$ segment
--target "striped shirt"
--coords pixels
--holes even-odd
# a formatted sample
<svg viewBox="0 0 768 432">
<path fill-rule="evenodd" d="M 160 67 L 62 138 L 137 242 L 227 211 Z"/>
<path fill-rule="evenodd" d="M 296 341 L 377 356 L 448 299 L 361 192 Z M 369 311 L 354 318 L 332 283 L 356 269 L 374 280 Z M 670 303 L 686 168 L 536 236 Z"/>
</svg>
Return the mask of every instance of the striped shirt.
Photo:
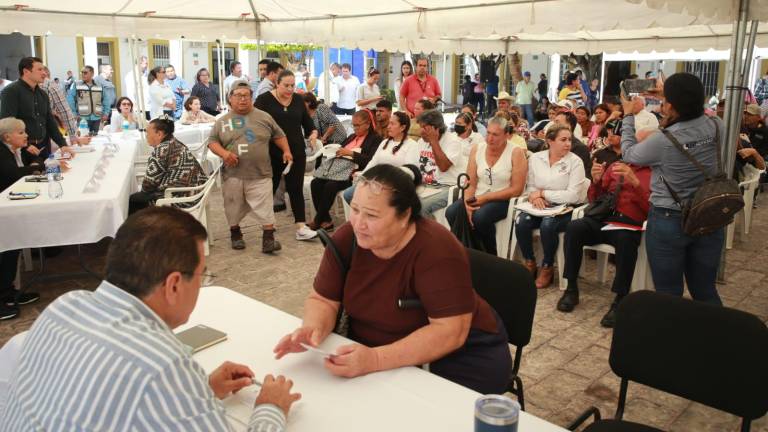
<svg viewBox="0 0 768 432">
<path fill-rule="evenodd" d="M 95 292 L 76 291 L 65 294 L 50 305 L 35 322 L 24 344 L 12 382 L 5 411 L 0 413 L 0 430 L 20 432 L 25 431 L 230 431 L 234 429 L 227 421 L 223 405 L 212 392 L 205 371 L 191 356 L 189 349 L 179 342 L 165 322 L 139 299 L 104 280 Z M 286 418 L 276 405 L 258 405 L 249 419 L 249 431 L 283 432 Z"/>
</svg>

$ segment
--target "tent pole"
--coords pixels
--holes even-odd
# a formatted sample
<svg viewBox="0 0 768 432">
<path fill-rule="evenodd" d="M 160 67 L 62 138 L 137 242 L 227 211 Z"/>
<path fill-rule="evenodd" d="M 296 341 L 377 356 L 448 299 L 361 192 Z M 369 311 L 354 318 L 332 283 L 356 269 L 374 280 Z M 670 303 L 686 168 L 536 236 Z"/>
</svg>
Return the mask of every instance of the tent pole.
<svg viewBox="0 0 768 432">
<path fill-rule="evenodd" d="M 603 103 L 603 95 L 605 84 L 605 57 L 606 53 L 602 51 L 601 58 L 601 62 L 600 83 L 600 94 L 599 92 L 600 98 L 599 103 Z"/>
<path fill-rule="evenodd" d="M 447 88 L 446 85 L 446 79 L 447 61 L 447 57 L 445 53 L 443 53 L 442 75 L 442 80 L 441 87 L 442 91 L 444 94 L 442 95 L 443 101 L 442 111 L 444 112 L 446 103 L 444 97 L 445 99 L 445 93 Z"/>
<path fill-rule="evenodd" d="M 328 99 L 324 101 L 327 106 L 331 108 L 330 85 L 330 54 L 330 49 L 327 43 L 323 47 L 323 77 L 324 77 L 322 85 L 323 87 L 323 95 Z"/>
<path fill-rule="evenodd" d="M 218 56 L 217 61 L 217 66 L 219 73 L 219 83 L 218 83 L 220 95 L 222 100 L 226 102 L 223 106 L 228 107 L 229 103 L 228 99 L 228 95 L 224 94 L 224 81 L 225 77 L 223 51 L 223 45 L 220 39 L 216 40 Z"/>
<path fill-rule="evenodd" d="M 728 178 L 732 178 L 735 161 L 735 154 L 743 107 L 743 91 L 740 87 L 742 83 L 739 78 L 744 69 L 741 65 L 746 34 L 747 17 L 749 0 L 739 0 L 739 11 L 738 20 L 734 25 L 728 75 L 725 80 L 726 84 L 725 127 L 725 144 L 722 148 L 725 174 Z M 724 241 L 722 247 L 720 264 L 717 276 L 717 283 L 725 283 L 726 263 L 726 246 Z M 750 43 L 755 44 L 751 36 L 756 35 L 756 26 L 750 35 Z"/>
</svg>

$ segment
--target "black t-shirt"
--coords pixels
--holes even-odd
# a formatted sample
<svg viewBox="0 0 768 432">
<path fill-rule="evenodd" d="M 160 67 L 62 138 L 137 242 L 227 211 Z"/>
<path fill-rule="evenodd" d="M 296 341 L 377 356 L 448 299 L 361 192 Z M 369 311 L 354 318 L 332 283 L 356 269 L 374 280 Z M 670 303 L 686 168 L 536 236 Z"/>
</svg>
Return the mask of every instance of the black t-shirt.
<svg viewBox="0 0 768 432">
<path fill-rule="evenodd" d="M 315 130 L 314 122 L 307 111 L 301 96 L 293 93 L 291 102 L 288 107 L 283 106 L 270 91 L 257 97 L 254 106 L 259 109 L 268 113 L 273 118 L 283 131 L 287 138 L 291 152 L 295 160 L 305 157 L 305 145 L 304 138 L 309 136 L 313 130 Z M 282 159 L 282 152 L 275 146 L 270 146 L 270 155 L 274 158 Z"/>
</svg>

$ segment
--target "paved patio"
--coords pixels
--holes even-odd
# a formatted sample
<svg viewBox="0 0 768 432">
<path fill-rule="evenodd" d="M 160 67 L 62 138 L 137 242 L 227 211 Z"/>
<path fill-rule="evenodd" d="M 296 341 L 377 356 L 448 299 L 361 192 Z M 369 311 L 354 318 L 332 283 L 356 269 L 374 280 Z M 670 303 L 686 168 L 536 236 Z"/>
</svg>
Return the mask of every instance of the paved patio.
<svg viewBox="0 0 768 432">
<path fill-rule="evenodd" d="M 619 379 L 609 370 L 608 357 L 612 332 L 599 326 L 599 322 L 612 299 L 608 284 L 601 285 L 595 281 L 595 260 L 587 260 L 587 272 L 581 287 L 581 303 L 571 315 L 557 312 L 554 307 L 561 293 L 555 288 L 539 291 L 532 342 L 525 349 L 521 369 L 528 411 L 563 427 L 589 406 L 598 406 L 605 417 L 612 417 L 618 397 Z M 248 247 L 243 251 L 231 250 L 219 192 L 215 191 L 211 201 L 211 232 L 216 241 L 208 260 L 208 268 L 217 276 L 211 284 L 225 286 L 297 316 L 301 316 L 304 299 L 310 289 L 322 252 L 320 241 L 298 242 L 293 239 L 292 219 L 284 212 L 278 214 L 280 228 L 278 235 L 284 249 L 273 257 L 260 253 L 260 229 L 247 219 L 243 229 Z M 737 238 L 733 249 L 727 254 L 727 283 L 719 287 L 725 305 L 751 312 L 768 323 L 768 289 L 765 285 L 768 269 L 758 264 L 768 262 L 768 211 L 757 208 L 749 238 Z M 672 431 L 738 431 L 739 420 L 734 416 L 636 384 L 630 384 L 625 418 Z M 16 333 L 28 329 L 45 306 L 64 292 L 77 289 L 94 289 L 98 283 L 95 279 L 73 279 L 35 287 L 42 295 L 42 301 L 23 308 L 21 318 L 0 323 L 0 346 Z M 47 261 L 52 272 L 77 268 L 76 248 L 68 247 L 62 255 Z M 108 239 L 97 244 L 84 247 L 86 262 L 94 269 L 102 270 Z M 768 432 L 768 416 L 753 422 L 753 432 Z M 727 379 L 727 371 L 722 371 L 723 377 Z"/>
</svg>

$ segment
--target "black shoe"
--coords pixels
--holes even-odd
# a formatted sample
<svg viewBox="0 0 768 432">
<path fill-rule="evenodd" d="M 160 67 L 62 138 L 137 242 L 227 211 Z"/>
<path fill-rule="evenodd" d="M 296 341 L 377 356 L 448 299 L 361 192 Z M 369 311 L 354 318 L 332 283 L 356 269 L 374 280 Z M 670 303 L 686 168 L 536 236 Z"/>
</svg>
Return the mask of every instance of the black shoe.
<svg viewBox="0 0 768 432">
<path fill-rule="evenodd" d="M 38 301 L 40 297 L 39 293 L 31 292 L 17 292 L 14 294 L 9 295 L 4 298 L 2 303 L 8 306 L 17 306 L 26 305 Z"/>
<path fill-rule="evenodd" d="M 563 294 L 559 300 L 557 304 L 557 310 L 563 312 L 570 312 L 574 310 L 575 306 L 579 304 L 579 294 L 577 290 L 571 290 L 567 289 Z"/>
<path fill-rule="evenodd" d="M 231 245 L 232 249 L 238 250 L 242 250 L 246 247 L 245 243 L 243 239 L 243 235 L 239 227 L 234 229 L 230 227 L 231 241 Z"/>
<path fill-rule="evenodd" d="M 610 308 L 603 317 L 600 322 L 601 326 L 607 328 L 613 328 L 615 324 L 616 318 L 616 310 L 618 306 L 618 302 L 614 301 L 611 305 Z"/>
<path fill-rule="evenodd" d="M 273 210 L 275 213 L 283 211 L 285 211 L 287 208 L 286 204 L 282 203 L 284 204 L 279 204 L 273 205 Z"/>
<path fill-rule="evenodd" d="M 0 304 L 0 320 L 6 320 L 14 318 L 19 315 L 19 309 L 16 307 L 7 306 L 3 304 Z"/>
</svg>

